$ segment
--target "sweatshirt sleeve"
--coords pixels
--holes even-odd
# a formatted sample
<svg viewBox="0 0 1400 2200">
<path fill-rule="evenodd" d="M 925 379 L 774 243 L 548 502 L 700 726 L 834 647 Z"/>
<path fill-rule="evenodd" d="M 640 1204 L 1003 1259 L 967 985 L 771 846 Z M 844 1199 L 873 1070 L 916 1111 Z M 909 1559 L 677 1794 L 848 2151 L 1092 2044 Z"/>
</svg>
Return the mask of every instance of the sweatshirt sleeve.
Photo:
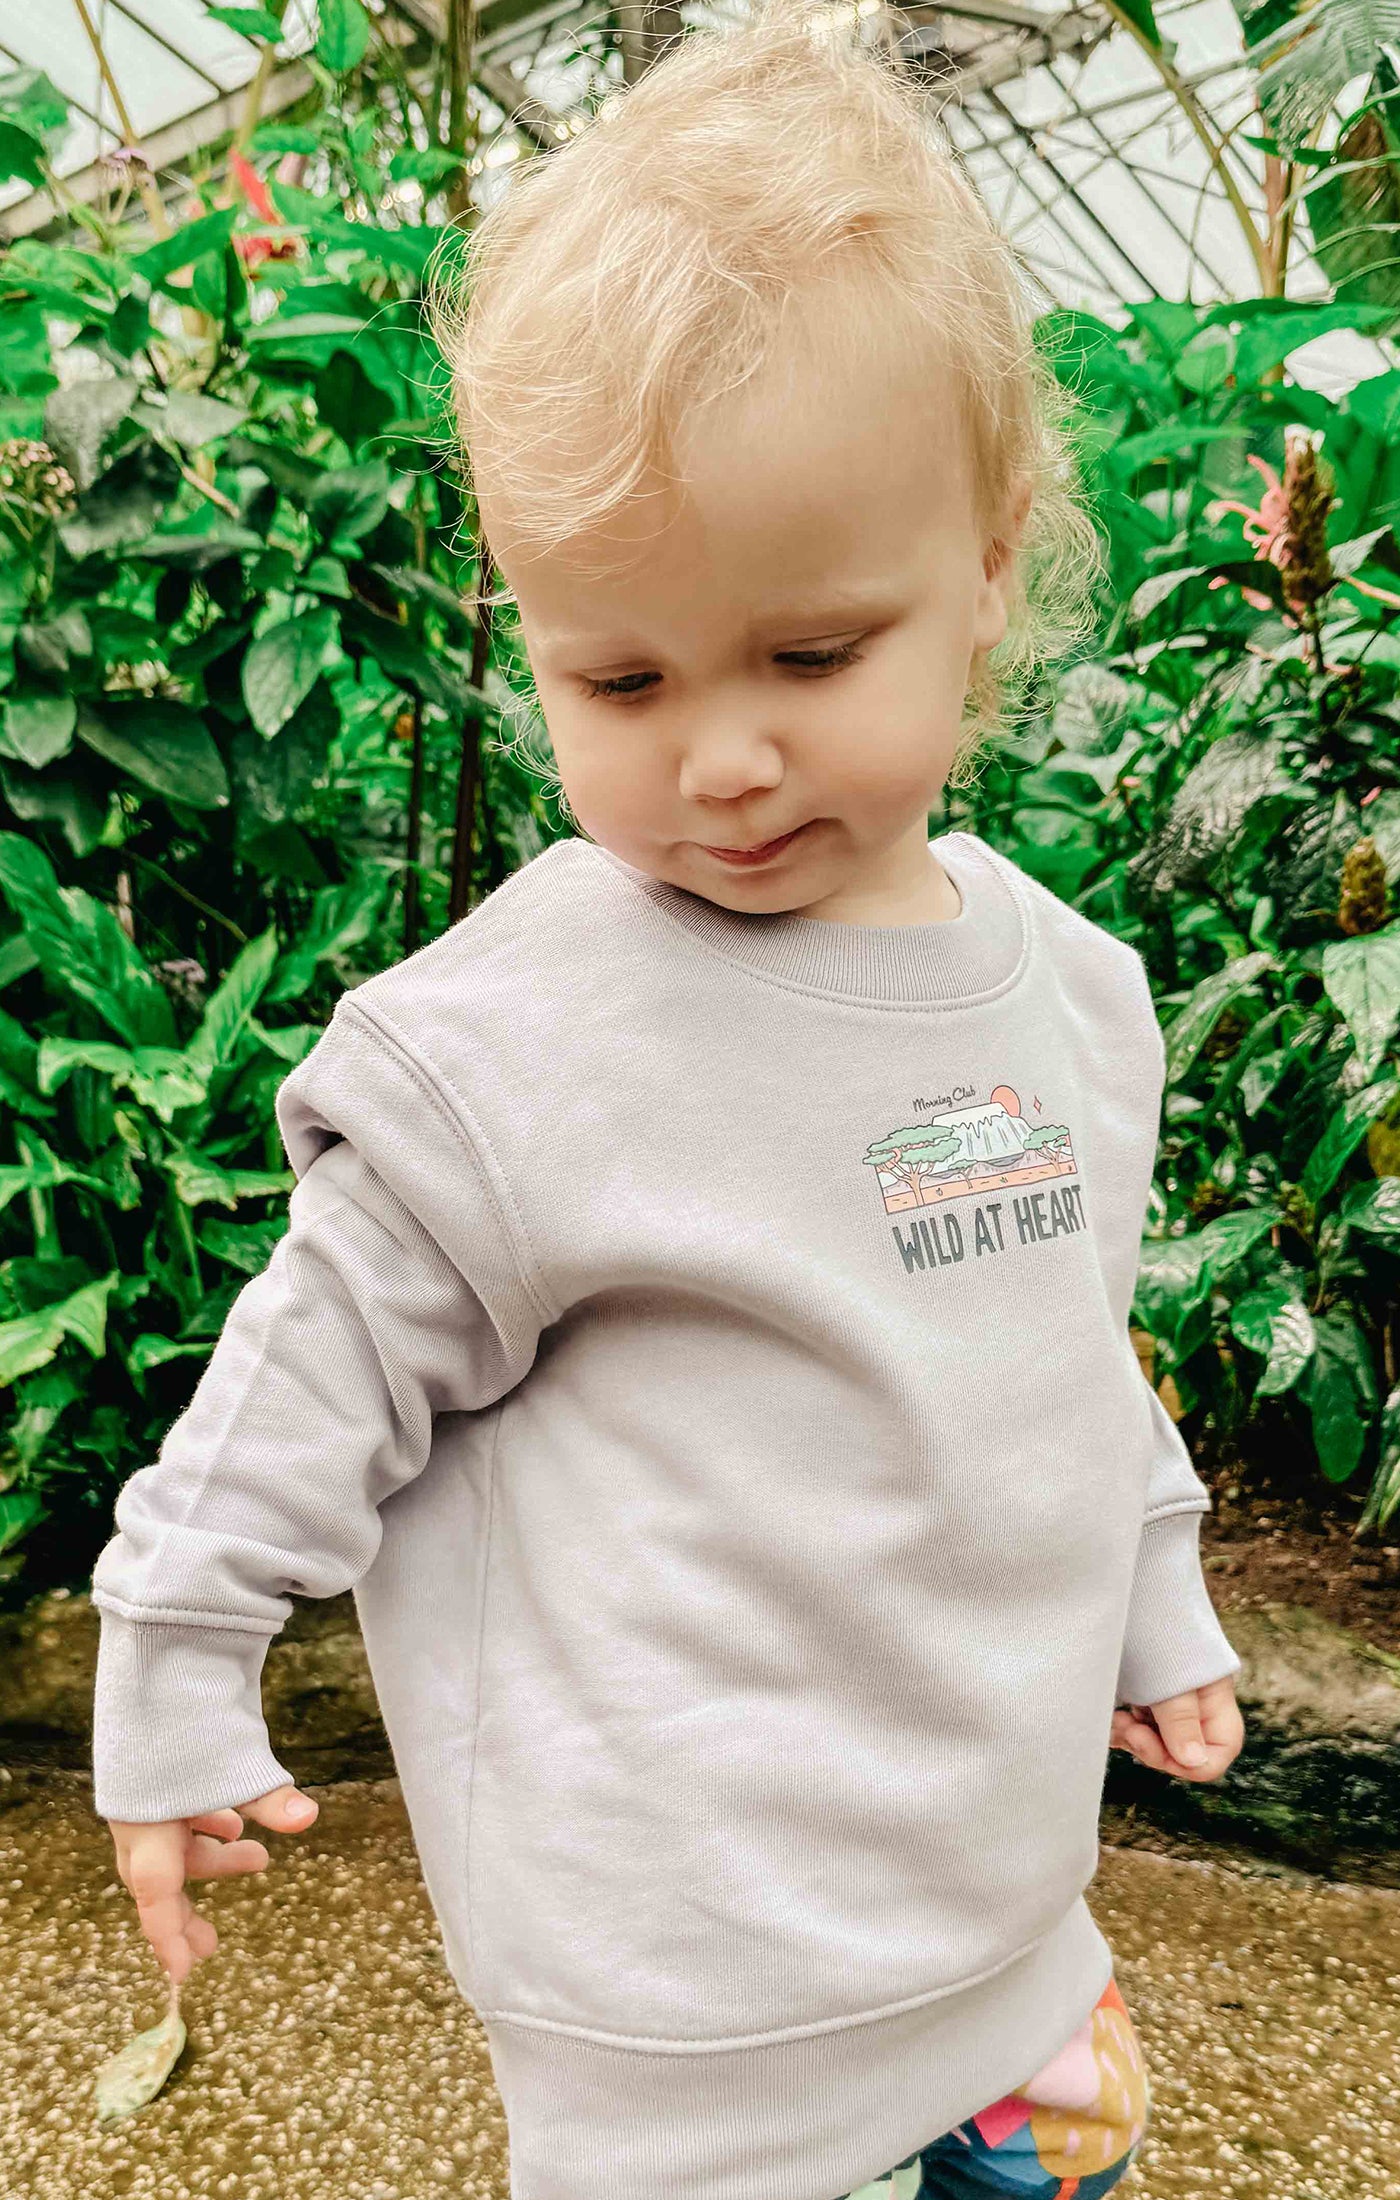
<svg viewBox="0 0 1400 2200">
<path fill-rule="evenodd" d="M 1188 1449 L 1155 1389 L 1148 1383 L 1154 1438 L 1147 1499 L 1138 1547 L 1118 1677 L 1115 1703 L 1149 1705 L 1241 1670 L 1242 1661 L 1229 1642 L 1214 1609 L 1200 1563 L 1199 1540 L 1202 1518 L 1210 1508 L 1209 1491 L 1196 1473 Z"/>
<path fill-rule="evenodd" d="M 296 1176 L 287 1230 L 265 1270 L 240 1292 L 189 1406 L 167 1434 L 156 1461 L 130 1476 L 115 1501 L 115 1528 L 92 1573 L 92 1600 L 101 1616 L 94 1708 L 94 1804 L 100 1817 L 147 1823 L 244 1803 L 293 1777 L 272 1753 L 261 1707 L 261 1674 L 268 1643 L 292 1612 L 291 1594 L 327 1598 L 354 1586 L 373 1562 L 383 1533 L 378 1508 L 425 1467 L 436 1414 L 484 1407 L 504 1395 L 528 1370 L 552 1307 L 525 1259 L 501 1187 L 463 1117 L 424 1071 L 347 998 L 314 1050 L 280 1089 L 277 1110 Z"/>
</svg>

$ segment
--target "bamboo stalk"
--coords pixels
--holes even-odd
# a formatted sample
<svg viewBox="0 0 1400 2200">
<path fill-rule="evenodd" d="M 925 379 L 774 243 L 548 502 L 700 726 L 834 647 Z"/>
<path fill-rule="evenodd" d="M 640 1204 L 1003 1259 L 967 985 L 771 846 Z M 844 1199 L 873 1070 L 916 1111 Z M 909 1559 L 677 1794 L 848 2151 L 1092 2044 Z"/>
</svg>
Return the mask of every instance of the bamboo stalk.
<svg viewBox="0 0 1400 2200">
<path fill-rule="evenodd" d="M 135 155 L 139 164 L 137 171 L 138 187 L 147 218 L 156 237 L 161 240 L 170 234 L 170 224 L 153 176 L 141 150 L 131 119 L 105 53 L 100 35 L 84 0 L 73 0 L 95 58 L 103 84 L 113 105 L 122 132 L 124 149 Z"/>
</svg>

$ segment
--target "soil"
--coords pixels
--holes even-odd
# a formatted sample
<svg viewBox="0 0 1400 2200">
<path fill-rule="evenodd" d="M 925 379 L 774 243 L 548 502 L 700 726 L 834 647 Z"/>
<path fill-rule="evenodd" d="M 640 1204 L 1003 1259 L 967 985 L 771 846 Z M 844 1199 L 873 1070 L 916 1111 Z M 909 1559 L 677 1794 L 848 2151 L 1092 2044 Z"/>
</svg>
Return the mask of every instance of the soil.
<svg viewBox="0 0 1400 2200">
<path fill-rule="evenodd" d="M 1198 1467 L 1212 1492 L 1214 1509 L 1202 1524 L 1201 1557 L 1216 1607 L 1228 1632 L 1229 1611 L 1274 1602 L 1301 1604 L 1378 1648 L 1400 1656 L 1400 1543 L 1392 1539 L 1400 1521 L 1392 1523 L 1385 1540 L 1358 1544 L 1352 1539 L 1363 1499 L 1274 1491 L 1262 1480 L 1254 1489 L 1240 1482 L 1238 1469 L 1222 1467 L 1213 1475 Z"/>
</svg>

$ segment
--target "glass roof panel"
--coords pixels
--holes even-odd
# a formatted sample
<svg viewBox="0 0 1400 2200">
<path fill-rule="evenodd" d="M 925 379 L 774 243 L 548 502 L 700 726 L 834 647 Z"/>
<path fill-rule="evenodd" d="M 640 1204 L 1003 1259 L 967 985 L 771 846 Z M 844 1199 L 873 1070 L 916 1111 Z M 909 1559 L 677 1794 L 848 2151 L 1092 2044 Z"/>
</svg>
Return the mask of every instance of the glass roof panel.
<svg viewBox="0 0 1400 2200">
<path fill-rule="evenodd" d="M 1156 295 L 1206 304 L 1259 292 L 1254 256 L 1199 137 L 1142 49 L 1092 5 L 1058 0 L 939 0 L 937 5 L 912 5 L 888 20 L 920 57 L 932 100 L 998 222 L 1014 237 L 1043 303 L 1076 306 L 1117 321 L 1124 306 Z M 164 169 L 231 128 L 229 101 L 255 74 L 261 48 L 211 18 L 207 0 L 86 0 L 134 125 Z M 477 30 L 483 119 L 494 132 L 517 104 L 533 102 L 535 142 L 552 134 L 552 120 L 621 77 L 621 54 L 607 50 L 593 0 L 543 0 L 532 9 L 514 0 L 479 0 Z M 122 134 L 74 0 L 0 0 L 0 75 L 19 67 L 41 67 L 73 105 L 73 121 L 56 167 L 77 189 L 99 155 L 119 147 Z M 1234 128 L 1231 170 L 1252 210 L 1263 203 L 1262 155 L 1241 141 L 1259 127 L 1233 0 L 1156 0 L 1156 18 L 1175 45 L 1175 64 L 1217 131 Z M 1321 388 L 1340 388 L 1392 365 L 1391 348 L 1342 332 L 1307 346 L 1306 372 Z M 295 60 L 314 40 L 315 0 L 289 0 L 274 68 L 286 88 L 263 104 L 270 115 L 308 81 Z M 0 187 L 0 230 L 15 233 L 53 218 L 47 198 L 16 181 Z M 367 0 L 419 44 L 444 15 L 442 0 Z M 517 144 L 509 129 L 488 147 L 477 195 L 484 204 L 502 187 Z M 1296 233 L 1288 290 L 1300 300 L 1325 294 L 1325 280 Z M 679 0 L 687 21 L 732 20 L 743 14 L 743 0 Z M 878 0 L 855 0 L 862 14 L 880 16 Z"/>
</svg>

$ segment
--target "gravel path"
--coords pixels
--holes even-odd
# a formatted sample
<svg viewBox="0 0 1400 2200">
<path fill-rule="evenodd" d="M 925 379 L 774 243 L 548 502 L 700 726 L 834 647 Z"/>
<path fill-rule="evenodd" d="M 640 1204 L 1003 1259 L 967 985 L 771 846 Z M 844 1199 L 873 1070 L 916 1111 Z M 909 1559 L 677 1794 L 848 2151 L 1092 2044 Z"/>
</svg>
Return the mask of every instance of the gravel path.
<svg viewBox="0 0 1400 2200">
<path fill-rule="evenodd" d="M 163 1977 L 113 1871 L 110 1838 L 81 1775 L 0 1784 L 0 2194 L 7 2200 L 197 2200 L 437 2200 L 507 2200 L 506 2133 L 482 2031 L 446 1972 L 395 1780 L 317 1789 L 321 1816 L 303 1838 L 263 1834 L 272 1859 L 265 1874 L 197 1887 L 194 1899 L 218 1925 L 221 1947 L 187 1982 L 182 2003 L 190 2038 L 177 2073 L 145 2111 L 105 2130 L 96 2124 L 90 2089 L 97 2064 L 164 2012 Z M 1117 2189 L 1128 2200 L 1400 2200 L 1400 1893 L 1338 1885 L 1232 1860 L 1106 1846 L 1089 1902 L 1117 1953 L 1117 1975 L 1145 2042 L 1157 2110 L 1139 2164 Z"/>
</svg>

